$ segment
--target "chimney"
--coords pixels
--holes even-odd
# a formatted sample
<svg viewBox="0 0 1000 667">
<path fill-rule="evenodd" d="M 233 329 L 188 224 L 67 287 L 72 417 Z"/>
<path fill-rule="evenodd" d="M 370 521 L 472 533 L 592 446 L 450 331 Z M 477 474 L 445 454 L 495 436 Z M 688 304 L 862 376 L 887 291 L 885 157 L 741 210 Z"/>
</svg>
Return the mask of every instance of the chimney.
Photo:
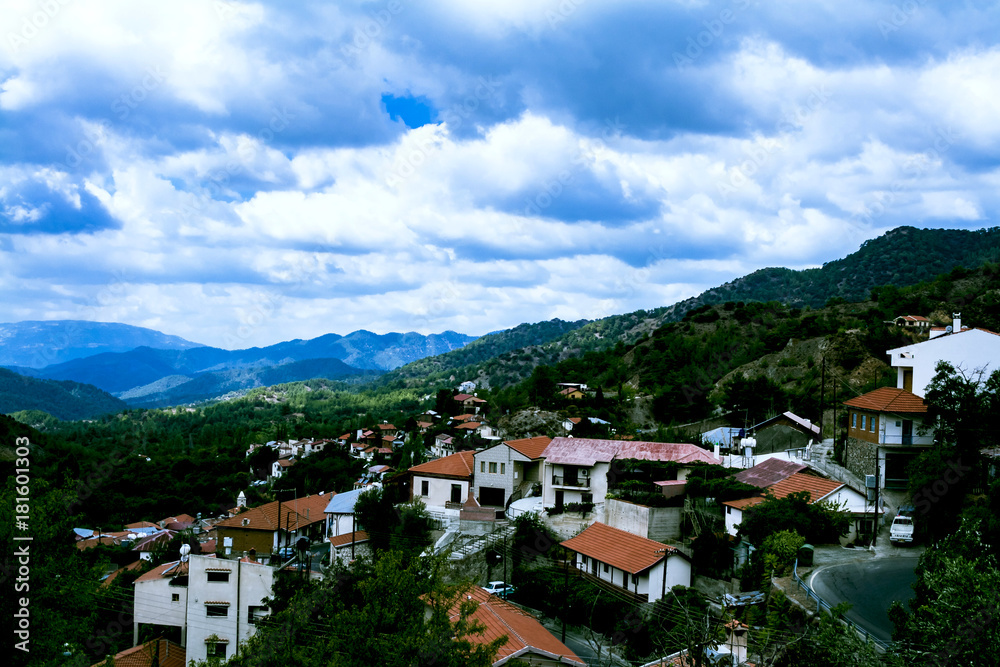
<svg viewBox="0 0 1000 667">
<path fill-rule="evenodd" d="M 713 448 L 713 454 L 714 458 L 719 459 L 721 458 L 720 453 L 721 455 L 721 451 L 720 444 L 716 443 Z"/>
<path fill-rule="evenodd" d="M 954 333 L 960 332 L 962 330 L 961 319 L 961 313 L 953 313 L 953 322 L 952 324 Z"/>
</svg>

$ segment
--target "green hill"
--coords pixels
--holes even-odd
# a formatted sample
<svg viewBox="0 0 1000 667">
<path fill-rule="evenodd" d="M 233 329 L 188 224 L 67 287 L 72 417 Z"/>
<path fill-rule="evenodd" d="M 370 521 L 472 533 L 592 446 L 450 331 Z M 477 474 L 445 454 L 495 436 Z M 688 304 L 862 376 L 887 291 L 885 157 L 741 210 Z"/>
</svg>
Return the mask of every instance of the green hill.
<svg viewBox="0 0 1000 667">
<path fill-rule="evenodd" d="M 0 368 L 0 413 L 7 414 L 27 410 L 40 410 L 62 420 L 76 420 L 93 418 L 104 414 L 120 412 L 128 407 L 124 402 L 105 392 L 91 385 L 70 381 L 41 380 L 25 376 Z"/>
</svg>

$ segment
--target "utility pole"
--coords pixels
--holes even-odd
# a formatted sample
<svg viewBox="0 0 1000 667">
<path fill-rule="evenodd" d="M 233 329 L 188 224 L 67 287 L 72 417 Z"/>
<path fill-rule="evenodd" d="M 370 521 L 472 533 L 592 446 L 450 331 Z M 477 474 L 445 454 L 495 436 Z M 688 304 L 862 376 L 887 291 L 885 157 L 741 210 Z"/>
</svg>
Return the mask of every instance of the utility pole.
<svg viewBox="0 0 1000 667">
<path fill-rule="evenodd" d="M 568 615 L 569 599 L 568 591 L 569 571 L 569 560 L 564 560 L 564 597 L 561 640 L 563 644 L 565 644 L 566 638 L 566 616 Z M 572 556 L 575 560 L 577 554 L 573 553 Z"/>
<path fill-rule="evenodd" d="M 876 464 L 876 487 L 874 513 L 873 524 L 873 534 L 872 545 L 874 548 L 877 544 L 877 535 L 879 528 L 878 523 L 880 503 L 880 487 L 881 485 L 879 459 L 879 447 L 876 446 L 875 454 Z"/>
<path fill-rule="evenodd" d="M 824 410 L 825 388 L 825 355 L 823 355 L 821 363 L 821 391 L 819 417 L 819 427 L 820 431 L 819 436 L 821 442 L 823 438 L 823 422 Z"/>
</svg>

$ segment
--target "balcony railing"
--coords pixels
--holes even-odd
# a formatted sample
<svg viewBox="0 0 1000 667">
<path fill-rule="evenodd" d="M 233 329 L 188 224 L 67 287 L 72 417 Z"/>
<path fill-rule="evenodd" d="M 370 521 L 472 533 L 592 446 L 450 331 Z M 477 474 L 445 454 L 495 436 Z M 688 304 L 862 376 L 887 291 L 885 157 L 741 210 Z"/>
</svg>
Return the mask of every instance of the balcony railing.
<svg viewBox="0 0 1000 667">
<path fill-rule="evenodd" d="M 913 434 L 909 435 L 901 434 L 881 434 L 882 445 L 895 446 L 928 446 L 934 444 L 934 438 L 932 434 L 923 435 Z"/>
<path fill-rule="evenodd" d="M 590 488 L 590 481 L 589 477 L 584 477 L 568 478 L 562 475 L 552 475 L 552 486 L 562 486 L 578 488 Z"/>
</svg>

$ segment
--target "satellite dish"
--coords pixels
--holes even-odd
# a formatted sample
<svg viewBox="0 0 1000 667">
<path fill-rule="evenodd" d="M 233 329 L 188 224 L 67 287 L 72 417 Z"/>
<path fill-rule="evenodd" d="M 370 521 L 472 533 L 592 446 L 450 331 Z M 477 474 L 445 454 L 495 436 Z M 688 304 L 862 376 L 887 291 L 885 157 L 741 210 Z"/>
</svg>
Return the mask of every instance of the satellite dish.
<svg viewBox="0 0 1000 667">
<path fill-rule="evenodd" d="M 187 562 L 189 559 L 189 555 L 191 551 L 191 546 L 185 543 L 181 545 L 180 550 L 181 562 Z"/>
</svg>

